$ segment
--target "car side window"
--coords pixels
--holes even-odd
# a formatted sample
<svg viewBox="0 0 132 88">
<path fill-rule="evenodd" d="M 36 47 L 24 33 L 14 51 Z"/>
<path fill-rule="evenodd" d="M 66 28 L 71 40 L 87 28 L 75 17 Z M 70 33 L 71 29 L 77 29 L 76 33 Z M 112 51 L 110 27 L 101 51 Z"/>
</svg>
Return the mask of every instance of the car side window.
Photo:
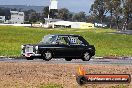
<svg viewBox="0 0 132 88">
<path fill-rule="evenodd" d="M 79 37 L 70 37 L 70 44 L 73 45 L 82 45 L 84 43 L 82 41 L 77 38 Z"/>
<path fill-rule="evenodd" d="M 68 40 L 67 42 L 68 37 L 60 36 L 59 35 L 57 42 L 58 40 L 59 44 L 68 45 Z"/>
</svg>

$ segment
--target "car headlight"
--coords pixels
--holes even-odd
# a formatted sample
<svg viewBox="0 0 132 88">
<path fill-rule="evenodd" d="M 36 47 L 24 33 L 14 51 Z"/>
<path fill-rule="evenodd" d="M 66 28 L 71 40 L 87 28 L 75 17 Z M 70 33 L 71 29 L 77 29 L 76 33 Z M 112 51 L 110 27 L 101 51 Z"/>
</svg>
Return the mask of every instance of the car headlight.
<svg viewBox="0 0 132 88">
<path fill-rule="evenodd" d="M 38 46 L 35 46 L 35 49 L 38 50 Z"/>
</svg>

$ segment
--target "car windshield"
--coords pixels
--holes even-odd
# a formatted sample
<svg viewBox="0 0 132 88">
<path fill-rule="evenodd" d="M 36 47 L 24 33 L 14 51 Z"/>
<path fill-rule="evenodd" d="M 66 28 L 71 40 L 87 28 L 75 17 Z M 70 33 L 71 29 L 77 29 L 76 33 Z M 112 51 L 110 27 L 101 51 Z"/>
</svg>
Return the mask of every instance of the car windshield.
<svg viewBox="0 0 132 88">
<path fill-rule="evenodd" d="M 39 42 L 39 44 L 54 44 L 52 43 L 56 40 L 56 36 L 54 35 L 46 35 L 48 36 L 44 36 L 44 39 L 43 37 L 42 41 Z"/>
</svg>

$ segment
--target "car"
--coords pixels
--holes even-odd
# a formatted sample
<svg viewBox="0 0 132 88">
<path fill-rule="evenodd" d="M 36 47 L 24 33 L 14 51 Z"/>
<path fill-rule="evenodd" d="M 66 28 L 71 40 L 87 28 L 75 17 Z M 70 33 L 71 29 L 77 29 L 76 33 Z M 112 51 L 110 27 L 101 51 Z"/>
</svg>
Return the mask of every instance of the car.
<svg viewBox="0 0 132 88">
<path fill-rule="evenodd" d="M 45 36 L 44 36 L 41 41 L 37 44 L 29 44 L 21 45 L 21 50 L 22 48 L 21 53 L 22 55 L 28 59 L 26 60 L 32 60 L 36 58 L 39 58 L 44 60 L 47 61 L 51 60 L 53 58 L 65 58 L 66 61 L 71 61 L 73 59 L 82 59 L 84 61 L 88 61 L 92 58 L 91 57 L 95 55 L 95 49 L 94 45 L 90 45 L 83 37 L 79 35 L 69 34 L 50 34 Z"/>
</svg>

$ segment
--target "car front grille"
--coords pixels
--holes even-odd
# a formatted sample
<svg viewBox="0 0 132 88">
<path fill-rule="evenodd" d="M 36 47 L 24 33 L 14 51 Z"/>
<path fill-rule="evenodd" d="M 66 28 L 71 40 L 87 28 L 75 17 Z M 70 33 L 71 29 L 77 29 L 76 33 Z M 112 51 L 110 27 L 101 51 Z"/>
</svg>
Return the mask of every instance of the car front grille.
<svg viewBox="0 0 132 88">
<path fill-rule="evenodd" d="M 25 52 L 27 53 L 28 52 L 32 53 L 33 51 L 33 46 L 29 46 L 25 47 Z"/>
</svg>

